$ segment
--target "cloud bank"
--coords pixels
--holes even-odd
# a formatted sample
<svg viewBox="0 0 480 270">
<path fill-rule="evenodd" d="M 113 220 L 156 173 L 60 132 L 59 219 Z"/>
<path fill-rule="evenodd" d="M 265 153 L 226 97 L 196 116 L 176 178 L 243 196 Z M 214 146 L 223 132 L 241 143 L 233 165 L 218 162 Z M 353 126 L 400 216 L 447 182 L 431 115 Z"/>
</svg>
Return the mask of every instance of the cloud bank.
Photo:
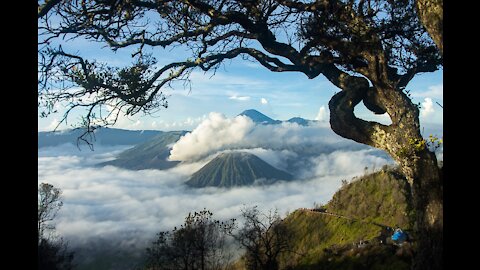
<svg viewBox="0 0 480 270">
<path fill-rule="evenodd" d="M 170 160 L 190 162 L 197 161 L 219 151 L 231 149 L 250 149 L 259 148 L 277 150 L 288 150 L 305 155 L 313 155 L 332 151 L 345 148 L 358 149 L 366 147 L 336 135 L 330 128 L 321 125 L 301 126 L 295 123 L 291 123 L 285 122 L 281 124 L 273 125 L 256 125 L 250 118 L 243 116 L 238 116 L 234 118 L 228 118 L 219 113 L 210 113 L 207 119 L 202 122 L 191 132 L 182 137 L 176 144 L 174 144 L 170 153 Z"/>
<path fill-rule="evenodd" d="M 92 241 L 113 241 L 125 247 L 133 244 L 141 249 L 152 240 L 156 232 L 170 229 L 181 224 L 188 212 L 207 208 L 214 212 L 217 218 L 222 219 L 238 217 L 240 208 L 246 205 L 259 205 L 261 209 L 278 208 L 282 213 L 302 207 L 310 207 L 315 202 L 327 202 L 339 187 L 342 179 L 349 179 L 363 172 L 365 166 L 378 166 L 389 163 L 387 159 L 376 156 L 372 150 L 348 151 L 333 152 L 312 159 L 310 164 L 304 168 L 304 175 L 312 177 L 301 181 L 283 182 L 269 186 L 243 187 L 228 189 L 209 188 L 201 189 L 190 189 L 183 184 L 191 174 L 205 165 L 206 161 L 184 164 L 166 171 L 152 170 L 130 171 L 110 166 L 101 168 L 93 167 L 95 163 L 111 159 L 116 151 L 109 152 L 100 150 L 86 154 L 79 154 L 72 147 L 72 152 L 68 155 L 60 148 L 58 156 L 52 156 L 53 148 L 48 151 L 39 150 L 38 171 L 38 182 L 48 182 L 63 190 L 64 205 L 57 219 L 57 231 L 68 240 L 73 247 L 87 245 Z M 277 151 L 261 149 L 250 149 L 251 152 L 279 167 L 285 166 L 285 157 L 296 154 L 288 151 Z"/>
<path fill-rule="evenodd" d="M 311 207 L 315 203 L 326 203 L 341 185 L 343 179 L 349 180 L 354 177 L 365 173 L 365 168 L 371 171 L 393 162 L 385 152 L 341 138 L 328 128 L 320 125 L 303 126 L 293 123 L 284 123 L 280 125 L 257 125 L 244 115 L 229 119 L 219 113 L 211 113 L 197 128 L 180 139 L 172 148 L 171 158 L 182 161 L 178 166 L 165 171 L 153 170 L 130 171 L 111 166 L 99 167 L 94 165 L 114 158 L 116 154 L 132 146 L 118 146 L 108 147 L 97 145 L 94 152 L 87 149 L 80 151 L 72 144 L 39 149 L 38 168 L 38 183 L 47 182 L 63 190 L 64 205 L 57 216 L 57 230 L 78 253 L 79 258 L 102 256 L 98 251 L 122 249 L 141 253 L 159 231 L 168 230 L 183 223 L 185 216 L 190 212 L 206 208 L 212 211 L 217 219 L 238 218 L 242 207 L 246 205 L 258 205 L 262 212 L 276 207 L 282 214 L 303 207 Z M 245 151 L 256 155 L 275 167 L 292 173 L 296 181 L 282 182 L 267 186 L 240 187 L 228 189 L 220 188 L 191 189 L 184 184 L 193 173 L 197 171 L 216 155 L 228 151 Z M 440 136 L 441 126 L 436 126 L 425 130 L 424 136 L 434 133 Z"/>
</svg>

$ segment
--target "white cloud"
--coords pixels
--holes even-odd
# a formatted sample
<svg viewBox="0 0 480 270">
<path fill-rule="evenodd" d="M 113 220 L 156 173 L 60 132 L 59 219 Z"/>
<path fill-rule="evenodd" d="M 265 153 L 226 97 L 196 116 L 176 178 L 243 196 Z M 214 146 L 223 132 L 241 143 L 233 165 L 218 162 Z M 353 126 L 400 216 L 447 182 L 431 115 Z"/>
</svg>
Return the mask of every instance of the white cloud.
<svg viewBox="0 0 480 270">
<path fill-rule="evenodd" d="M 211 153 L 211 149 L 220 149 L 224 146 L 233 144 L 241 140 L 254 126 L 253 120 L 245 116 L 238 116 L 232 119 L 227 119 L 224 115 L 217 113 L 210 113 L 208 118 L 198 125 L 196 129 L 182 137 L 172 148 L 170 158 L 172 160 L 191 160 L 199 156 L 203 157 Z"/>
<path fill-rule="evenodd" d="M 316 118 L 315 116 L 315 120 L 320 121 L 329 121 L 329 113 L 326 108 L 325 106 L 321 106 L 318 112 Z"/>
<path fill-rule="evenodd" d="M 239 96 L 236 94 L 235 94 L 231 96 L 230 95 L 229 99 L 234 100 L 242 101 L 246 101 L 250 100 L 250 97 L 248 96 Z"/>
<path fill-rule="evenodd" d="M 420 115 L 423 117 L 427 117 L 431 115 L 435 112 L 434 107 L 434 106 L 433 102 L 431 98 L 426 98 L 425 97 L 424 102 L 421 103 L 421 110 Z"/>
<path fill-rule="evenodd" d="M 317 154 L 332 151 L 332 144 L 336 147 L 365 147 L 351 141 L 343 138 L 335 134 L 330 128 L 319 125 L 308 126 L 304 127 L 294 123 L 285 123 L 274 125 L 257 125 L 249 118 L 244 116 L 240 116 L 230 119 L 219 113 L 210 113 L 209 117 L 197 126 L 193 131 L 188 133 L 179 140 L 173 147 L 170 153 L 170 159 L 173 160 L 190 162 L 198 160 L 222 150 L 233 149 L 251 149 L 260 147 L 275 150 L 281 150 L 286 149 L 305 154 Z"/>
<path fill-rule="evenodd" d="M 223 89 L 227 91 L 253 90 L 258 89 L 264 88 L 270 84 L 265 81 L 243 76 L 233 75 L 229 75 L 225 73 L 216 73 L 215 75 L 211 76 L 202 72 L 194 71 L 189 77 L 192 83 L 192 85 L 196 90 L 191 92 L 192 94 L 199 93 L 205 94 L 211 93 L 217 95 L 219 94 L 219 89 Z"/>
<path fill-rule="evenodd" d="M 60 123 L 58 119 L 56 118 L 55 117 L 47 127 L 46 126 L 44 130 L 47 131 L 53 131 L 59 124 Z"/>
<path fill-rule="evenodd" d="M 429 86 L 427 91 L 419 92 L 414 92 L 412 93 L 412 97 L 417 97 L 424 98 L 429 97 L 431 98 L 443 100 L 443 84 L 437 84 L 439 85 L 435 85 Z"/>
<path fill-rule="evenodd" d="M 206 115 L 202 115 L 204 116 L 194 118 L 192 117 L 187 117 L 185 120 L 177 122 L 172 122 L 171 121 L 170 126 L 176 127 L 178 129 L 192 129 L 205 119 L 206 119 Z M 167 124 L 169 123 L 165 123 L 165 126 L 169 125 Z"/>
<path fill-rule="evenodd" d="M 142 121 L 138 120 L 136 120 L 132 125 L 133 128 L 137 128 L 141 126 L 142 126 Z"/>
<path fill-rule="evenodd" d="M 194 121 L 191 117 L 188 117 L 186 121 L 183 123 L 186 125 L 193 125 Z"/>
<path fill-rule="evenodd" d="M 261 104 L 265 105 L 269 103 L 268 102 L 267 99 L 263 98 L 261 98 L 260 102 L 261 100 Z"/>
<path fill-rule="evenodd" d="M 374 149 L 364 149 L 366 150 L 352 151 L 339 150 L 328 154 L 323 154 L 312 159 L 312 163 L 316 164 L 315 169 L 313 172 L 313 176 L 324 175 L 354 175 L 368 167 L 372 170 L 380 169 L 382 166 L 391 162 L 387 155 Z"/>
</svg>

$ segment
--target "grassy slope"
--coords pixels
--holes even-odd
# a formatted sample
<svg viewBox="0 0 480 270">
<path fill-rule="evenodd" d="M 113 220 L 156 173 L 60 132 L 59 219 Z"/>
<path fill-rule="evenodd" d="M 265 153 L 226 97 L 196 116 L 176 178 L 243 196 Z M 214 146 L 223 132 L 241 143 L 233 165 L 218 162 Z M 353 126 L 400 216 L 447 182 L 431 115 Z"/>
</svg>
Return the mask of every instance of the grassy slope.
<svg viewBox="0 0 480 270">
<path fill-rule="evenodd" d="M 353 243 L 362 240 L 371 240 L 380 235 L 381 227 L 368 223 L 360 222 L 316 213 L 304 210 L 297 210 L 285 218 L 284 222 L 295 232 L 291 243 L 293 247 L 299 254 L 286 256 L 283 260 L 283 265 L 288 266 L 292 269 L 409 269 L 409 258 L 394 255 L 398 250 L 386 245 L 380 245 L 370 246 L 361 250 L 352 250 Z M 405 229 L 410 229 L 407 218 L 408 207 L 404 190 L 406 183 L 397 173 L 390 171 L 382 171 L 361 178 L 341 188 L 326 206 L 327 211 L 367 221 L 372 221 L 391 226 L 398 225 Z"/>
<path fill-rule="evenodd" d="M 399 173 L 394 170 L 383 171 L 383 170 L 358 179 L 343 187 L 335 193 L 332 199 L 326 206 L 327 210 L 330 212 L 364 220 L 392 226 L 398 225 L 404 228 L 409 228 L 407 213 L 410 212 L 407 205 L 408 185 L 406 181 Z"/>
</svg>

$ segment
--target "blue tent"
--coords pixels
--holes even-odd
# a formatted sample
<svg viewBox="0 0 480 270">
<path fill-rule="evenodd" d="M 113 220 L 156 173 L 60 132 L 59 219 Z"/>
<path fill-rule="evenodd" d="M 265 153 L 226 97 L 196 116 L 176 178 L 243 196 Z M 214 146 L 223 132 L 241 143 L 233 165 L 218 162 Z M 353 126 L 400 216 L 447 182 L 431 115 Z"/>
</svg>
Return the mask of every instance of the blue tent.
<svg viewBox="0 0 480 270">
<path fill-rule="evenodd" d="M 406 233 L 405 233 L 401 230 L 396 230 L 392 236 L 391 237 L 392 240 L 394 241 L 401 242 L 405 241 L 407 237 Z"/>
</svg>

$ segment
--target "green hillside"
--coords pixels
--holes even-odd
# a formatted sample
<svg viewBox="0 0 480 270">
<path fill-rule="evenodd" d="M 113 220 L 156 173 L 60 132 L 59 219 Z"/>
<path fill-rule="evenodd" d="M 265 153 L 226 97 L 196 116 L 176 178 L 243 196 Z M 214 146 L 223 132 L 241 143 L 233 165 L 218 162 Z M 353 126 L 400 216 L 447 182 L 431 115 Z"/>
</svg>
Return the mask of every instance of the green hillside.
<svg viewBox="0 0 480 270">
<path fill-rule="evenodd" d="M 253 154 L 241 152 L 235 152 L 231 153 L 223 153 L 219 155 L 191 176 L 191 178 L 185 183 L 192 187 L 205 187 L 209 186 L 222 187 L 226 187 L 252 185 L 258 179 L 265 179 L 265 183 L 269 184 L 277 180 L 291 180 L 293 177 L 289 174 L 273 167 Z"/>
<path fill-rule="evenodd" d="M 410 228 L 408 214 L 406 214 L 411 212 L 408 207 L 407 201 L 409 201 L 409 187 L 407 182 L 401 174 L 392 168 L 388 170 L 384 170 L 356 179 L 351 183 L 343 187 L 336 192 L 331 200 L 326 206 L 328 212 L 339 214 L 371 222 L 375 222 L 392 226 L 398 225 L 404 228 Z"/>
<path fill-rule="evenodd" d="M 326 212 L 318 212 L 307 209 L 299 209 L 287 216 L 284 221 L 294 234 L 291 244 L 295 254 L 285 255 L 282 259 L 283 269 L 409 269 L 410 256 L 408 246 L 399 249 L 391 245 L 380 244 L 379 235 L 390 236 L 382 225 L 392 226 L 399 225 L 403 230 L 411 230 L 408 220 L 409 207 L 407 203 L 408 193 L 406 180 L 398 173 L 393 170 L 387 170 L 374 173 L 355 180 L 351 183 L 343 186 L 340 190 L 336 192 L 331 201 L 323 208 Z M 357 244 L 360 240 L 369 242 L 365 247 L 359 248 Z"/>
</svg>

